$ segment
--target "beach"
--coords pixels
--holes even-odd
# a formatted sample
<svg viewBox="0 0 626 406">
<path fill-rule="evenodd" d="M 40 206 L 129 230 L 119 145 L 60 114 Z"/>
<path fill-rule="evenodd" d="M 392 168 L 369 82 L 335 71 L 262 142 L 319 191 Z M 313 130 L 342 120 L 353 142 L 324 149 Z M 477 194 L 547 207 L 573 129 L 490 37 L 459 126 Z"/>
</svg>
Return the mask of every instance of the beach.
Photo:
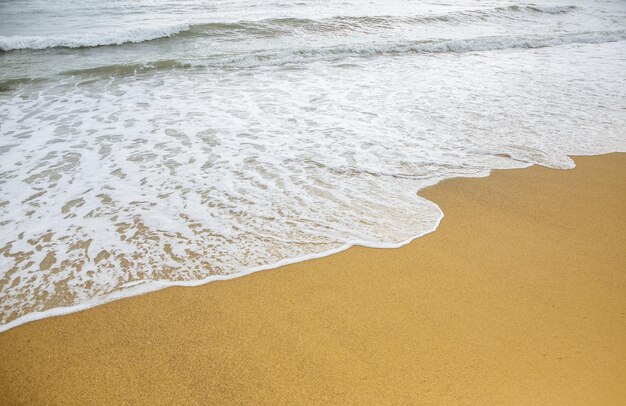
<svg viewBox="0 0 626 406">
<path fill-rule="evenodd" d="M 622 404 L 626 398 L 626 13 L 622 0 L 411 1 L 191 0 L 22 0 L 0 2 L 0 404 L 506 404 Z"/>
<path fill-rule="evenodd" d="M 576 169 L 558 170 L 537 166 L 521 169 L 493 171 L 489 177 L 449 179 L 419 193 L 437 204 L 446 215 L 437 230 L 398 249 L 352 248 L 337 254 L 229 280 L 190 288 L 175 287 L 109 303 L 81 312 L 28 323 L 0 334 L 0 404 L 542 404 L 593 405 L 620 404 L 626 396 L 626 154 L 616 153 L 590 157 L 575 157 Z"/>
</svg>

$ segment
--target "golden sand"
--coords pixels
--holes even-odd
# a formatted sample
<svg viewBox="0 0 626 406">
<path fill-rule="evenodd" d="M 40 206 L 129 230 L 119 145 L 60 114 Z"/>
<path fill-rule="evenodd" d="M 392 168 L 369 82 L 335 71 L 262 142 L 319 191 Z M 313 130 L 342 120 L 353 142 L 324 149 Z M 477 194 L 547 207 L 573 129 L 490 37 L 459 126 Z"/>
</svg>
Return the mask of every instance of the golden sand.
<svg viewBox="0 0 626 406">
<path fill-rule="evenodd" d="M 0 404 L 61 404 L 112 403 L 293 404 L 563 404 L 626 404 L 626 154 L 576 158 L 578 169 L 563 172 L 540 167 L 498 172 L 487 178 L 450 180 L 424 191 L 423 195 L 439 204 L 447 215 L 438 230 L 398 250 L 355 248 L 342 253 L 232 280 L 193 288 L 173 288 L 100 306 L 91 310 L 26 324 L 0 335 Z"/>
</svg>

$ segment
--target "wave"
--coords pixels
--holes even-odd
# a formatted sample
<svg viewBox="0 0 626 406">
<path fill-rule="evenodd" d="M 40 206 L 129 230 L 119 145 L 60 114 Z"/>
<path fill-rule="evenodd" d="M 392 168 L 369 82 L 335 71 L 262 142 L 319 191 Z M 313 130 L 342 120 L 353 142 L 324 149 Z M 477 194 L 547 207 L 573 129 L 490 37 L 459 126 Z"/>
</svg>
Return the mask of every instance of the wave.
<svg viewBox="0 0 626 406">
<path fill-rule="evenodd" d="M 572 44 L 595 44 L 609 42 L 614 42 L 626 39 L 626 30 L 618 30 L 614 31 L 600 31 L 564 34 L 555 36 L 532 36 L 510 37 L 483 37 L 467 39 L 448 40 L 422 41 L 397 46 L 368 49 L 366 48 L 348 51 L 354 53 L 403 53 L 407 52 L 428 53 L 442 53 L 451 52 L 458 53 L 478 51 L 485 51 L 522 48 L 540 48 Z"/>
<path fill-rule="evenodd" d="M 161 70 L 186 69 L 193 66 L 188 63 L 181 62 L 174 60 L 160 60 L 158 61 L 150 62 L 143 64 L 139 63 L 133 64 L 115 64 L 83 69 L 71 70 L 63 72 L 62 75 L 85 76 L 125 76 Z"/>
<path fill-rule="evenodd" d="M 242 21 L 229 23 L 221 22 L 198 24 L 190 26 L 189 30 L 179 33 L 180 36 L 224 35 L 229 33 L 238 32 L 270 36 L 279 33 L 300 32 L 304 31 L 319 32 L 361 30 L 374 28 L 378 29 L 393 28 L 400 24 L 411 25 L 417 25 L 433 23 L 468 23 L 478 21 L 484 21 L 492 17 L 497 18 L 503 17 L 508 18 L 523 14 L 564 14 L 580 9 L 575 5 L 559 6 L 513 6 L 480 9 L 442 14 L 405 17 L 397 16 L 339 16 L 317 20 L 305 18 L 284 18 L 266 19 L 258 21 Z"/>
<path fill-rule="evenodd" d="M 577 9 L 579 7 L 572 5 L 567 5 L 565 6 L 526 6 L 527 9 L 533 11 L 541 13 L 552 14 L 562 14 L 570 12 Z M 514 5 L 509 7 L 515 7 Z"/>
<path fill-rule="evenodd" d="M 201 66 L 229 68 L 244 68 L 261 66 L 282 65 L 320 60 L 333 60 L 348 57 L 366 57 L 380 55 L 398 55 L 410 53 L 425 54 L 456 53 L 477 52 L 510 49 L 528 49 L 549 47 L 573 44 L 596 44 L 626 40 L 626 29 L 615 31 L 601 31 L 566 34 L 555 36 L 489 37 L 483 37 L 464 39 L 447 39 L 412 41 L 389 43 L 365 44 L 335 47 L 315 48 L 306 48 L 222 56 L 217 56 L 205 61 Z"/>
<path fill-rule="evenodd" d="M 574 44 L 596 44 L 626 40 L 626 30 L 613 31 L 587 32 L 554 36 L 516 37 L 483 37 L 453 40 L 447 39 L 376 44 L 352 45 L 348 47 L 304 48 L 241 54 L 237 55 L 216 55 L 200 62 L 196 60 L 193 64 L 187 61 L 169 60 L 161 60 L 143 63 L 106 65 L 97 67 L 65 71 L 62 76 L 87 76 L 120 77 L 165 70 L 213 68 L 230 69 L 252 68 L 262 66 L 278 66 L 330 60 L 340 60 L 346 57 L 368 57 L 381 55 L 460 53 L 490 51 L 510 49 L 532 49 Z M 0 83 L 0 90 L 9 90 L 32 79 L 20 79 Z"/>
<path fill-rule="evenodd" d="M 468 23 L 486 20 L 490 18 L 510 18 L 523 13 L 563 14 L 578 10 L 578 6 L 511 6 L 448 13 L 446 14 L 405 17 L 393 16 L 339 16 L 318 20 L 298 18 L 278 18 L 255 21 L 223 22 L 211 22 L 191 25 L 186 23 L 156 27 L 144 27 L 128 29 L 112 33 L 99 32 L 50 36 L 0 36 L 0 50 L 7 51 L 30 49 L 39 50 L 50 48 L 75 48 L 120 45 L 130 43 L 140 43 L 164 38 L 181 37 L 223 36 L 242 34 L 259 37 L 295 34 L 310 32 L 326 32 L 359 31 L 375 29 L 391 29 L 400 25 L 416 25 L 438 23 Z"/>
<path fill-rule="evenodd" d="M 127 43 L 138 43 L 172 36 L 176 34 L 189 29 L 189 24 L 178 24 L 158 27 L 145 27 L 122 30 L 112 33 L 97 32 L 80 34 L 73 34 L 53 36 L 0 36 L 0 50 L 4 51 L 21 50 L 27 49 L 36 50 L 40 50 L 50 48 L 74 48 L 91 47 L 113 45 L 119 45 Z"/>
<path fill-rule="evenodd" d="M 36 83 L 45 81 L 45 78 L 29 78 L 25 77 L 23 78 L 16 78 L 12 79 L 0 80 L 0 92 L 6 92 L 11 91 L 24 85 L 31 83 Z"/>
</svg>

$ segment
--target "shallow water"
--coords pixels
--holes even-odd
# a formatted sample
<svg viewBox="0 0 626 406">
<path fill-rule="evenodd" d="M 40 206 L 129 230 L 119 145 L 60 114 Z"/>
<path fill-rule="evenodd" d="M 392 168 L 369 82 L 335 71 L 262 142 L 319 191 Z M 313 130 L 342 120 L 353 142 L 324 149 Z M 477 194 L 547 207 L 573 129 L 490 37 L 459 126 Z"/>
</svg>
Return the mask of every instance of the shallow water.
<svg viewBox="0 0 626 406">
<path fill-rule="evenodd" d="M 432 2 L 384 1 L 278 2 L 180 1 L 161 2 L 31 1 L 0 2 L 0 321 L 6 328 L 30 320 L 173 284 L 196 284 L 338 250 L 352 244 L 393 247 L 435 228 L 442 214 L 436 205 L 415 195 L 417 190 L 447 177 L 487 175 L 490 169 L 523 167 L 535 163 L 556 168 L 572 168 L 568 155 L 626 151 L 626 5 L 619 1 L 525 2 L 485 1 Z"/>
</svg>

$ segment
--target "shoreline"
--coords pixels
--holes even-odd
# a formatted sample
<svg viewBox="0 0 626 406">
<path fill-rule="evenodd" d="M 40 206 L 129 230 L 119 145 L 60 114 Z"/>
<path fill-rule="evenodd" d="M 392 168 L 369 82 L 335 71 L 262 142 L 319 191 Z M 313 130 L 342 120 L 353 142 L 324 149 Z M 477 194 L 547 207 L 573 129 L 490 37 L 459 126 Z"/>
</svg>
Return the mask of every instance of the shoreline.
<svg viewBox="0 0 626 406">
<path fill-rule="evenodd" d="M 43 311 L 38 311 L 27 314 L 0 325 L 0 334 L 22 325 L 52 317 L 62 316 L 83 311 L 115 301 L 151 293 L 173 287 L 193 287 L 202 286 L 214 282 L 225 281 L 245 276 L 262 271 L 272 270 L 282 267 L 337 254 L 354 247 L 359 247 L 377 249 L 397 249 L 409 244 L 415 240 L 436 231 L 445 216 L 445 214 L 437 204 L 429 200 L 429 202 L 435 205 L 441 214 L 432 229 L 420 233 L 398 243 L 391 243 L 371 244 L 367 242 L 359 241 L 347 242 L 338 248 L 317 253 L 291 258 L 287 258 L 270 264 L 264 265 L 225 275 L 210 275 L 202 279 L 185 281 L 134 281 L 126 284 L 124 290 L 116 291 L 107 294 L 96 300 L 90 300 L 73 306 L 59 307 Z M 420 192 L 428 189 L 445 181 L 453 179 L 480 178 L 489 177 L 493 171 L 525 169 L 534 166 L 542 166 L 538 164 L 528 164 L 519 167 L 503 169 L 499 168 L 490 169 L 485 174 L 470 176 L 460 176 L 449 178 L 438 178 L 431 184 L 416 191 L 416 195 L 420 196 Z M 599 156 L 621 152 L 609 152 L 591 155 L 567 155 L 571 159 L 580 156 Z M 558 169 L 561 170 L 570 170 L 574 168 Z"/>
<path fill-rule="evenodd" d="M 282 267 L 338 254 L 351 248 L 358 247 L 377 249 L 397 249 L 409 244 L 416 240 L 437 230 L 445 215 L 437 204 L 429 200 L 429 202 L 435 205 L 439 211 L 440 215 L 433 228 L 418 234 L 398 243 L 388 243 L 372 244 L 362 241 L 347 242 L 338 248 L 317 253 L 292 258 L 288 258 L 266 265 L 259 266 L 225 275 L 210 275 L 203 279 L 184 281 L 170 281 L 164 280 L 147 282 L 143 281 L 135 281 L 127 283 L 124 290 L 111 292 L 98 299 L 71 306 L 53 308 L 45 311 L 38 311 L 27 314 L 0 325 L 0 334 L 22 325 L 48 318 L 62 316 L 83 311 L 115 301 L 148 294 L 172 287 L 196 287 L 215 282 L 225 281 L 247 276 L 259 272 L 278 269 Z M 484 175 L 466 176 L 459 176 L 451 178 L 437 178 L 432 184 L 417 190 L 415 195 L 420 196 L 420 192 L 437 185 L 442 182 L 453 179 L 482 178 L 490 176 L 492 171 L 524 169 L 538 164 L 527 164 L 527 165 L 509 169 L 490 169 Z M 565 170 L 570 170 L 575 168 L 570 168 Z"/>
<path fill-rule="evenodd" d="M 419 195 L 426 198 L 437 205 L 442 213 L 447 213 L 446 206 L 454 206 L 454 202 L 460 198 L 470 196 L 470 199 L 466 201 L 470 207 L 464 207 L 461 202 L 457 202 L 460 207 L 455 207 L 451 212 L 454 217 L 452 219 L 444 219 L 443 215 L 440 217 L 439 222 L 433 230 L 406 241 L 396 247 L 403 247 L 390 250 L 388 248 L 369 248 L 361 245 L 345 246 L 333 254 L 324 253 L 315 259 L 304 259 L 289 263 L 289 265 L 273 265 L 264 269 L 258 269 L 245 274 L 237 274 L 221 279 L 229 279 L 228 284 L 220 284 L 219 280 L 211 280 L 210 282 L 199 281 L 191 282 L 192 284 L 200 285 L 192 290 L 174 286 L 189 286 L 187 283 L 174 285 L 168 284 L 168 286 L 159 287 L 157 290 L 139 293 L 137 296 L 128 297 L 127 295 L 123 295 L 127 299 L 123 301 L 112 299 L 107 304 L 99 303 L 91 307 L 91 310 L 76 313 L 72 312 L 64 317 L 52 317 L 48 313 L 45 318 L 36 323 L 25 322 L 18 325 L 23 326 L 19 329 L 13 329 L 14 326 L 9 326 L 20 318 L 1 327 L 0 331 L 6 331 L 0 334 L 0 344 L 4 345 L 9 344 L 17 345 L 20 350 L 24 350 L 26 347 L 23 346 L 30 341 L 41 341 L 57 337 L 61 332 L 64 336 L 71 337 L 71 342 L 77 337 L 84 333 L 79 329 L 84 322 L 92 326 L 99 325 L 103 327 L 102 320 L 112 320 L 120 325 L 112 324 L 108 322 L 103 324 L 109 326 L 108 328 L 123 332 L 124 328 L 139 329 L 140 327 L 134 324 L 133 321 L 139 323 L 142 319 L 137 317 L 128 317 L 146 310 L 146 305 L 148 308 L 157 305 L 161 306 L 160 301 L 164 301 L 165 304 L 169 305 L 165 307 L 170 311 L 173 311 L 171 307 L 176 307 L 176 296 L 181 295 L 196 305 L 194 308 L 196 312 L 199 308 L 212 310 L 214 307 L 201 305 L 203 300 L 207 300 L 209 303 L 215 305 L 221 311 L 230 314 L 233 310 L 227 306 L 219 305 L 213 301 L 216 299 L 210 294 L 207 297 L 207 293 L 215 294 L 218 291 L 226 291 L 240 294 L 230 299 L 229 305 L 246 307 L 245 303 L 238 303 L 236 299 L 248 297 L 243 302 L 255 302 L 260 301 L 270 306 L 271 302 L 268 302 L 268 299 L 276 298 L 277 300 L 283 296 L 276 296 L 270 291 L 261 290 L 261 291 L 249 296 L 241 296 L 242 290 L 245 292 L 258 285 L 266 284 L 265 287 L 281 286 L 278 289 L 288 296 L 291 288 L 298 287 L 301 284 L 300 279 L 314 279 L 318 286 L 323 286 L 333 292 L 336 287 L 332 285 L 333 279 L 339 279 L 345 283 L 350 283 L 350 280 L 354 284 L 354 289 L 369 289 L 376 293 L 375 286 L 370 286 L 372 284 L 376 285 L 377 282 L 367 279 L 364 282 L 362 278 L 348 277 L 345 274 L 346 272 L 331 273 L 334 266 L 353 269 L 354 263 L 356 263 L 357 268 L 364 267 L 367 263 L 361 257 L 353 258 L 358 255 L 373 257 L 370 260 L 379 264 L 378 277 L 383 280 L 389 277 L 380 267 L 385 268 L 387 266 L 393 267 L 393 264 L 407 260 L 410 265 L 415 260 L 423 260 L 422 258 L 412 257 L 408 254 L 408 257 L 403 260 L 397 259 L 406 253 L 396 251 L 412 251 L 416 246 L 427 244 L 434 239 L 444 243 L 451 241 L 447 234 L 441 235 L 441 228 L 445 227 L 447 233 L 455 234 L 450 231 L 450 225 L 447 224 L 468 223 L 472 218 L 458 218 L 456 212 L 463 212 L 464 210 L 474 209 L 488 213 L 494 218 L 482 219 L 485 223 L 512 222 L 511 228 L 515 228 L 515 226 L 523 225 L 525 220 L 516 217 L 517 213 L 512 209 L 515 205 L 523 205 L 523 201 L 506 201 L 505 210 L 501 210 L 503 207 L 500 207 L 501 201 L 496 203 L 490 201 L 494 198 L 490 195 L 480 195 L 480 188 L 473 190 L 472 187 L 499 182 L 499 187 L 508 186 L 510 188 L 512 183 L 514 187 L 527 188 L 529 191 L 540 190 L 548 194 L 561 192 L 563 195 L 574 193 L 561 185 L 544 180 L 537 183 L 523 179 L 532 177 L 530 174 L 540 173 L 541 175 L 531 175 L 540 178 L 549 178 L 553 180 L 557 178 L 563 178 L 567 174 L 571 175 L 570 178 L 577 178 L 579 173 L 585 172 L 587 166 L 592 167 L 602 166 L 602 162 L 612 162 L 614 168 L 616 165 L 618 169 L 613 170 L 621 177 L 621 185 L 625 184 L 624 180 L 626 179 L 625 165 L 623 164 L 626 162 L 626 153 L 610 153 L 610 154 L 591 156 L 591 157 L 572 156 L 572 157 L 578 163 L 579 161 L 584 162 L 583 170 L 578 170 L 576 168 L 572 170 L 557 170 L 540 167 L 535 165 L 520 169 L 492 170 L 489 177 L 453 178 L 444 180 L 432 186 L 419 190 Z M 440 252 L 438 254 L 436 247 L 431 250 L 429 262 L 434 267 L 437 268 L 438 261 L 445 265 L 446 263 L 457 260 L 454 256 L 454 250 L 445 255 Z M 543 228 L 556 227 L 558 230 L 559 224 L 554 224 L 549 216 L 542 220 L 546 223 L 539 223 L 528 226 L 528 229 L 539 233 L 546 233 L 553 236 L 554 230 L 550 229 L 547 232 Z M 181 336 L 188 337 L 198 334 L 198 329 L 200 326 L 194 326 L 192 314 L 185 317 L 190 325 L 183 324 Z M 405 278 L 413 278 L 418 276 L 425 280 L 432 280 L 438 276 L 417 272 L 419 275 L 415 275 L 415 269 L 413 269 L 414 272 L 409 272 L 409 274 L 403 274 L 395 271 L 394 276 L 398 281 Z M 474 235 L 471 228 L 464 228 L 459 233 L 465 232 L 465 237 L 467 240 L 457 240 L 464 241 L 466 244 L 473 244 L 476 237 L 478 240 L 482 237 L 480 235 Z M 607 217 L 616 214 L 610 211 L 622 209 L 623 212 L 623 207 L 620 207 L 620 201 L 622 206 L 624 202 L 621 197 L 607 208 Z M 402 303 L 411 303 L 411 297 L 402 296 L 395 299 L 399 300 L 398 312 L 406 313 L 406 308 L 402 307 Z M 1 363 L 15 365 L 15 362 L 19 362 L 21 358 L 14 358 L 13 355 L 2 354 L 3 362 Z M 168 318 L 163 319 L 163 322 L 167 323 L 162 327 L 168 330 L 174 328 L 173 326 L 180 323 L 180 320 Z M 520 276 L 519 271 L 511 269 L 512 274 L 503 273 L 498 275 L 500 281 L 508 279 L 509 277 Z M 28 366 L 38 365 L 38 360 L 26 355 L 22 351 L 21 356 L 29 360 L 27 363 Z M 493 189 L 501 198 L 506 200 L 507 190 Z M 422 315 L 417 319 L 423 321 L 429 319 L 428 313 L 420 313 L 419 308 L 413 309 Z M 306 320 L 302 321 L 302 328 L 315 335 L 315 331 L 306 325 Z M 17 377 L 9 374 L 7 369 L 1 371 L 4 376 L 21 381 Z M 251 321 L 244 316 L 248 313 L 238 313 L 237 320 L 247 320 L 249 324 Z M 369 351 L 383 351 L 377 347 L 365 346 L 366 353 Z M 159 328 L 152 327 L 151 332 L 158 335 L 164 334 Z M 555 259 L 546 258 L 547 263 L 557 266 L 558 262 Z M 491 246 L 495 251 L 506 250 L 507 247 Z M 477 251 L 482 252 L 482 255 L 489 255 L 490 250 L 481 245 L 481 249 L 485 248 L 485 251 Z M 56 345 L 51 346 L 62 353 L 63 350 L 57 341 Z M 617 339 L 626 344 L 626 337 L 618 335 Z M 132 347 L 141 347 L 139 342 L 130 341 Z M 595 183 L 606 183 L 607 179 L 594 179 Z M 350 294 L 350 289 L 344 286 L 342 292 L 343 294 Z M 284 324 L 284 319 L 271 319 L 278 324 Z M 556 203 L 556 206 L 566 206 L 568 203 L 562 201 Z M 557 244 L 556 249 L 559 252 L 567 250 Z M 362 271 L 358 269 L 350 271 L 358 276 Z M 506 234 L 513 231 L 505 229 L 497 229 Z M 626 376 L 626 371 L 618 370 L 620 376 Z M 248 330 L 237 331 L 244 335 L 249 334 Z M 257 363 L 250 363 L 249 367 L 258 368 Z M 311 276 L 307 271 L 319 273 L 320 275 Z M 621 237 L 626 230 L 623 229 L 617 231 Z M 238 334 L 230 335 L 233 339 L 240 339 Z M 383 389 L 378 388 L 389 395 L 389 388 Z M 394 289 L 402 290 L 402 286 L 394 285 Z M 299 304 L 297 295 L 295 298 L 291 298 L 291 304 L 294 300 Z M 376 369 L 378 364 L 375 363 L 368 368 Z M 301 310 L 315 310 L 314 308 L 303 307 Z M 522 241 L 516 243 L 523 247 L 526 242 Z M 451 306 L 450 300 L 454 300 L 454 297 L 448 299 L 446 303 Z M 467 257 L 474 260 L 473 255 L 481 256 L 476 253 Z M 546 244 L 554 244 L 554 241 L 545 241 Z M 493 261 L 493 258 L 482 258 L 487 261 Z M 431 347 L 434 351 L 439 352 L 436 346 Z M 496 181 L 494 176 L 505 179 Z M 508 190 L 509 193 L 515 194 L 516 190 Z M 413 286 L 416 289 L 422 289 L 420 285 Z M 442 307 L 440 311 L 446 313 L 446 308 Z M 406 341 L 399 340 L 402 345 L 406 345 Z M 353 397 L 346 397 L 344 400 L 353 400 Z M 407 321 L 397 320 L 401 325 Z M 115 338 L 105 334 L 111 341 Z M 534 216 L 541 216 L 541 213 L 533 213 Z M 337 297 L 336 298 L 338 305 L 342 301 Z M 336 343 L 329 343 L 331 347 L 336 346 Z M 351 375 L 347 371 L 344 371 L 345 376 Z M 626 361 L 625 354 L 621 354 L 624 361 Z M 570 255 L 580 255 L 580 253 L 570 253 Z M 619 276 L 619 282 L 623 282 L 623 278 Z M 308 294 L 306 289 L 300 294 Z M 449 283 L 453 283 L 455 280 L 450 278 Z M 233 321 L 229 319 L 221 320 L 226 322 Z M 217 326 L 213 326 L 213 328 L 219 329 L 219 322 Z M 227 396 L 221 400 L 232 399 Z M 413 393 L 410 388 L 405 388 L 409 392 Z M 601 252 L 605 248 L 598 246 Z M 384 261 L 375 258 L 384 257 Z M 370 277 L 377 273 L 368 273 Z M 315 292 L 324 296 L 324 292 Z M 331 369 L 339 368 L 335 364 Z M 532 258 L 529 258 L 531 264 L 534 263 Z M 539 285 L 535 286 L 538 289 L 543 288 Z M 434 399 L 441 400 L 441 397 L 435 397 Z M 567 211 L 568 207 L 564 207 L 563 211 Z M 579 229 L 574 229 L 578 235 Z M 260 270 L 267 270 L 267 272 L 259 272 Z M 164 289 L 165 287 L 172 287 L 172 289 Z M 372 314 L 378 314 L 372 309 Z M 445 336 L 439 337 L 445 341 Z M 23 367 L 23 372 L 29 368 Z M 344 388 L 346 391 L 352 393 L 352 391 Z M 364 399 L 374 399 L 370 396 Z M 284 276 L 285 280 L 281 281 L 281 277 Z M 337 354 L 341 359 L 342 355 L 340 353 Z M 390 393 L 398 396 L 397 392 Z M 459 271 L 460 268 L 455 268 L 455 271 Z M 194 352 L 193 348 L 189 349 L 191 352 Z M 613 191 L 617 193 L 621 192 L 618 190 Z M 326 309 L 330 312 L 333 308 Z M 470 202 L 474 202 L 474 208 Z M 578 238 L 584 238 L 584 236 L 578 236 Z M 331 316 L 331 320 L 337 320 Z M 379 332 L 379 338 L 383 333 Z M 486 277 L 485 275 L 474 275 Z M 422 242 L 428 239 L 427 243 Z M 332 275 L 334 278 L 327 278 Z M 460 322 L 453 318 L 453 321 Z M 318 366 L 318 373 L 321 366 Z M 293 397 L 288 400 L 295 400 Z M 393 293 L 393 288 L 389 292 Z M 263 307 L 258 310 L 263 311 Z M 315 352 L 319 356 L 321 353 Z M 252 358 L 254 354 L 249 354 Z M 446 347 L 449 343 L 442 346 Z M 551 187 L 557 190 L 551 190 Z M 491 211 L 496 210 L 494 214 Z M 429 285 L 437 287 L 438 285 Z M 144 308 L 144 310 L 135 308 Z M 92 374 L 97 371 L 91 371 Z M 490 202 L 494 205 L 487 204 Z M 350 321 L 346 320 L 349 325 Z M 536 248 L 540 248 L 540 244 Z M 352 263 L 351 266 L 346 265 Z M 601 192 L 606 194 L 606 191 Z M 586 260 L 581 257 L 581 260 Z M 267 280 L 273 281 L 270 283 Z M 289 309 L 284 311 L 289 312 Z M 73 326 L 71 329 L 68 326 Z M 219 356 L 219 351 L 216 350 Z M 484 287 L 486 289 L 489 285 Z M 382 297 L 389 297 L 384 295 Z"/>
<path fill-rule="evenodd" d="M 98 299 L 71 306 L 53 308 L 48 310 L 32 312 L 4 324 L 0 324 L 0 334 L 25 324 L 52 317 L 62 316 L 83 311 L 115 301 L 134 297 L 155 292 L 172 287 L 193 287 L 202 286 L 213 282 L 226 281 L 263 271 L 272 270 L 286 266 L 334 255 L 354 247 L 359 247 L 377 249 L 397 249 L 411 243 L 415 240 L 431 233 L 436 232 L 445 214 L 436 203 L 426 199 L 438 208 L 440 215 L 432 229 L 420 233 L 398 243 L 391 243 L 371 244 L 367 242 L 359 241 L 347 242 L 338 248 L 317 253 L 291 258 L 287 258 L 270 264 L 264 265 L 225 275 L 210 275 L 202 279 L 185 281 L 168 281 L 164 280 L 147 282 L 141 281 L 134 281 L 126 284 L 124 290 L 111 292 Z M 526 164 L 519 167 L 506 169 L 498 168 L 491 169 L 480 175 L 476 174 L 472 176 L 460 176 L 449 178 L 438 178 L 431 184 L 416 191 L 416 195 L 421 197 L 420 193 L 443 182 L 454 179 L 482 178 L 489 177 L 493 171 L 519 170 L 535 166 L 543 166 L 538 164 Z M 577 157 L 590 157 L 626 153 L 626 152 L 608 152 L 590 155 L 567 155 L 572 161 Z M 574 168 L 559 169 L 560 170 L 573 170 Z"/>
</svg>

